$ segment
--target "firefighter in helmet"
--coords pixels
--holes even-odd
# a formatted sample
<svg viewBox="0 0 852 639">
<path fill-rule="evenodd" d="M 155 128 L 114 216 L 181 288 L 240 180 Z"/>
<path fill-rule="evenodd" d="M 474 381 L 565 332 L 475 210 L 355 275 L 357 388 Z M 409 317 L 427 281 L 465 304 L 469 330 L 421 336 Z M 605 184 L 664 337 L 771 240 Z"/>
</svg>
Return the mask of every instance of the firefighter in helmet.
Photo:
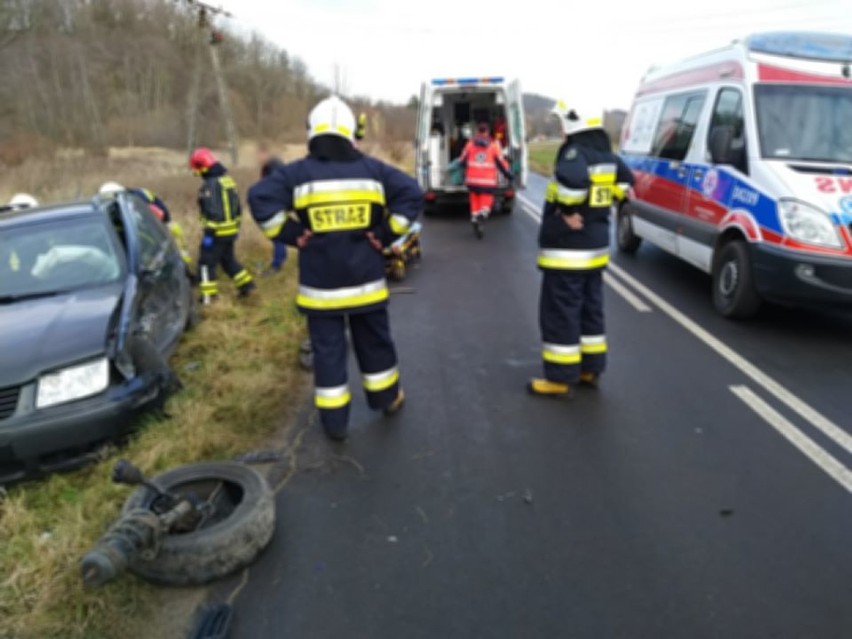
<svg viewBox="0 0 852 639">
<path fill-rule="evenodd" d="M 538 266 L 543 273 L 540 302 L 540 323 L 543 345 L 544 377 L 531 380 L 527 388 L 533 395 L 568 396 L 577 383 L 596 387 L 606 365 L 607 343 L 605 335 L 603 299 L 603 272 L 609 260 L 609 221 L 614 201 L 625 198 L 633 181 L 632 173 L 612 150 L 610 141 L 603 127 L 602 113 L 573 109 L 560 100 L 554 108 L 554 114 L 559 118 L 565 139 L 556 156 L 553 182 L 548 185 L 540 229 Z"/>
<path fill-rule="evenodd" d="M 216 268 L 220 265 L 233 280 L 241 297 L 247 296 L 256 288 L 252 277 L 235 257 L 235 243 L 239 233 L 241 217 L 241 207 L 236 182 L 208 148 L 198 148 L 190 156 L 190 168 L 203 180 L 198 196 L 198 202 L 203 228 L 203 234 L 199 260 L 200 291 L 205 298 L 212 298 L 218 295 Z"/>
<path fill-rule="evenodd" d="M 112 197 L 125 192 L 136 196 L 144 201 L 154 216 L 168 228 L 174 239 L 189 272 L 191 272 L 192 262 L 184 237 L 183 229 L 179 223 L 173 220 L 170 212 L 164 201 L 154 192 L 146 188 L 128 188 L 114 181 L 110 181 L 100 185 L 99 194 L 105 197 Z"/>
<path fill-rule="evenodd" d="M 309 156 L 278 169 L 252 187 L 248 195 L 253 216 L 269 239 L 281 237 L 290 245 L 299 247 L 299 286 L 296 304 L 307 317 L 313 352 L 316 403 L 325 432 L 331 439 L 344 440 L 347 436 L 351 396 L 347 378 L 347 325 L 350 331 L 370 409 L 392 414 L 400 409 L 404 401 L 395 347 L 391 337 L 387 307 L 389 296 L 382 250 L 408 230 L 422 208 L 423 194 L 412 177 L 359 151 L 353 143 L 357 120 L 348 106 L 334 95 L 320 102 L 311 112 L 308 121 Z"/>
</svg>

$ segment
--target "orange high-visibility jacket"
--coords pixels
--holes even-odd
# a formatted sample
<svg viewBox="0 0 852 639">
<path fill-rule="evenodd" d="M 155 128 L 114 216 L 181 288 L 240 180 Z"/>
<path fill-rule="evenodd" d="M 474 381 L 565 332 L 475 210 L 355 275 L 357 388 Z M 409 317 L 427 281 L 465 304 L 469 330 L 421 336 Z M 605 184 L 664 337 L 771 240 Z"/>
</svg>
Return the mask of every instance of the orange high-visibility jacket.
<svg viewBox="0 0 852 639">
<path fill-rule="evenodd" d="M 504 173 L 508 173 L 508 168 L 505 164 L 499 145 L 490 138 L 477 136 L 466 145 L 459 159 L 462 163 L 466 164 L 466 183 L 469 188 L 487 191 L 494 190 L 498 184 L 498 164 Z"/>
</svg>

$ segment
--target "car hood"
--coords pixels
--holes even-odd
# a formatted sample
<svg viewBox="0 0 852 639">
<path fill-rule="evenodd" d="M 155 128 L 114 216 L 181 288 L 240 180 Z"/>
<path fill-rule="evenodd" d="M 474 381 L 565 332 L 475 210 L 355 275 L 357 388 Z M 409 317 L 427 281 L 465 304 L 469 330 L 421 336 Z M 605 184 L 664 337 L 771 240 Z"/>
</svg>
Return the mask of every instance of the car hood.
<svg viewBox="0 0 852 639">
<path fill-rule="evenodd" d="M 31 381 L 43 372 L 101 355 L 105 352 L 110 320 L 122 295 L 122 285 L 114 284 L 56 296 L 22 301 L 0 307 L 0 388 L 19 385 Z"/>
<path fill-rule="evenodd" d="M 830 214 L 836 223 L 847 225 L 852 223 L 852 176 L 848 175 L 849 165 L 817 163 L 799 163 L 773 160 L 766 163 L 777 177 L 795 198 L 815 206 Z"/>
</svg>

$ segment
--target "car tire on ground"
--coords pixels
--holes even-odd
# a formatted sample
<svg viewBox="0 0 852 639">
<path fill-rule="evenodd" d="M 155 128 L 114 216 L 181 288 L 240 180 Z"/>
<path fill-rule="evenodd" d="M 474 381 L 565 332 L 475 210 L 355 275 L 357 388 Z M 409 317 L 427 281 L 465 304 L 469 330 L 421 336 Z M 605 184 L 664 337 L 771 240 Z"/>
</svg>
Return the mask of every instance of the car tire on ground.
<svg viewBox="0 0 852 639">
<path fill-rule="evenodd" d="M 509 215 L 513 214 L 515 201 L 513 197 L 508 199 L 504 199 L 502 203 L 501 210 L 502 214 Z"/>
<path fill-rule="evenodd" d="M 642 239 L 634 233 L 629 205 L 624 205 L 617 211 L 616 226 L 616 235 L 617 245 L 620 252 L 631 255 L 636 253 L 642 244 Z"/>
<path fill-rule="evenodd" d="M 716 310 L 723 316 L 733 319 L 748 319 L 757 313 L 762 303 L 760 296 L 755 286 L 748 248 L 743 240 L 734 240 L 722 245 L 714 261 L 713 276 L 713 299 Z"/>
<path fill-rule="evenodd" d="M 213 462 L 196 464 L 177 468 L 154 478 L 153 482 L 163 491 L 181 494 L 195 493 L 197 497 L 204 498 L 204 490 L 211 491 L 220 484 L 219 498 L 221 519 L 215 518 L 210 526 L 182 534 L 169 534 L 164 536 L 157 555 L 150 559 L 135 559 L 129 566 L 130 571 L 140 577 L 155 583 L 180 586 L 204 584 L 228 575 L 250 564 L 272 539 L 275 523 L 274 494 L 264 478 L 255 470 L 245 465 L 233 462 Z M 124 513 L 141 508 L 150 508 L 156 497 L 147 488 L 141 488 L 130 495 L 124 506 Z"/>
</svg>

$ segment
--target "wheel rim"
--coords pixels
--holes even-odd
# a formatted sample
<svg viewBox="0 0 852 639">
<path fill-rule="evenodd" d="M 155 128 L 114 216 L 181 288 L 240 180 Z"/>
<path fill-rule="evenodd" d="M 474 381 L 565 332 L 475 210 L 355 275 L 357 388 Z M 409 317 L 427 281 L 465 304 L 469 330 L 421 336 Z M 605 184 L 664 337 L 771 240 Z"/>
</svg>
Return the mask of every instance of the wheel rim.
<svg viewBox="0 0 852 639">
<path fill-rule="evenodd" d="M 729 298 L 735 294 L 738 286 L 740 277 L 739 265 L 735 260 L 731 260 L 724 263 L 720 271 L 719 280 L 719 288 L 720 292 L 724 297 Z"/>
<path fill-rule="evenodd" d="M 237 483 L 223 478 L 209 477 L 177 484 L 168 488 L 168 492 L 176 497 L 186 499 L 196 506 L 192 516 L 185 518 L 169 530 L 167 534 L 172 535 L 181 535 L 194 533 L 220 524 L 229 518 L 242 503 L 244 498 L 244 488 Z M 156 502 L 149 505 L 153 510 L 157 511 Z"/>
</svg>

